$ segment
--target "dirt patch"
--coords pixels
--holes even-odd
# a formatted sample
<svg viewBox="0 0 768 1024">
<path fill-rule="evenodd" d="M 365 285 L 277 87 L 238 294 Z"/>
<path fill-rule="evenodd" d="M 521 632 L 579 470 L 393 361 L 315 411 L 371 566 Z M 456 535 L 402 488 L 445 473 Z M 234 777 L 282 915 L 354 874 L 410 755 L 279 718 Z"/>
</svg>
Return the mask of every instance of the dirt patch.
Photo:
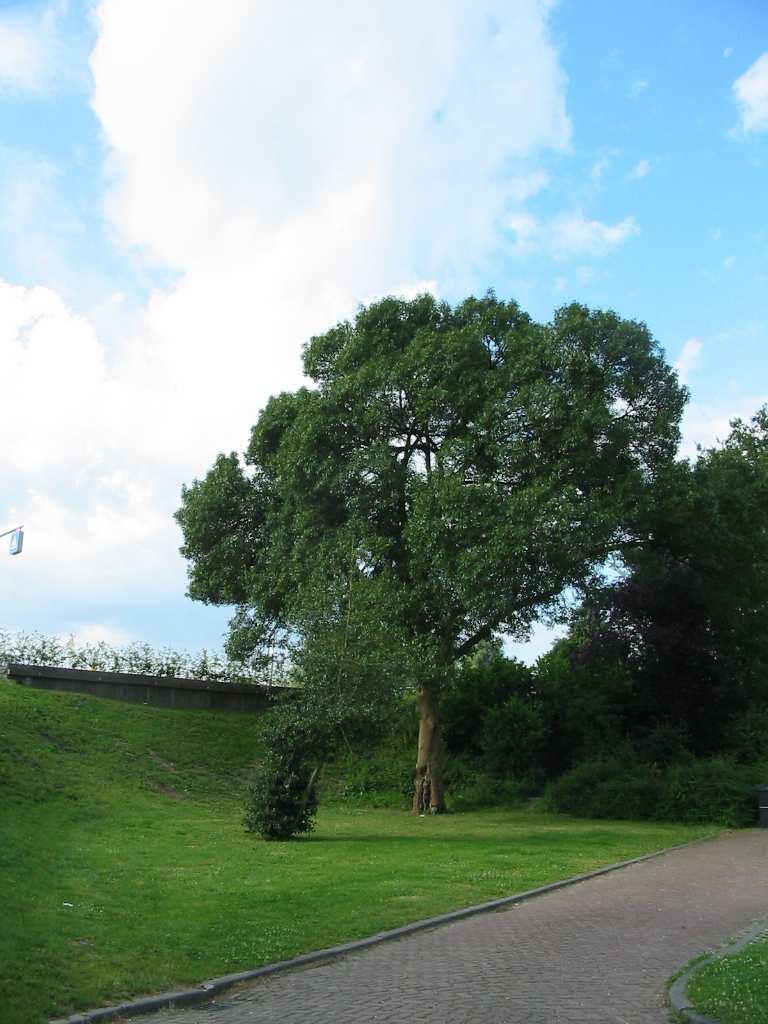
<svg viewBox="0 0 768 1024">
<path fill-rule="evenodd" d="M 152 791 L 165 796 L 172 800 L 179 802 L 183 802 L 188 800 L 188 796 L 173 785 L 159 782 L 151 779 L 147 784 Z"/>
<path fill-rule="evenodd" d="M 163 758 L 156 752 L 150 749 L 147 752 L 151 760 L 158 766 L 167 771 L 174 773 L 178 771 L 177 767 L 173 763 L 168 761 Z"/>
</svg>

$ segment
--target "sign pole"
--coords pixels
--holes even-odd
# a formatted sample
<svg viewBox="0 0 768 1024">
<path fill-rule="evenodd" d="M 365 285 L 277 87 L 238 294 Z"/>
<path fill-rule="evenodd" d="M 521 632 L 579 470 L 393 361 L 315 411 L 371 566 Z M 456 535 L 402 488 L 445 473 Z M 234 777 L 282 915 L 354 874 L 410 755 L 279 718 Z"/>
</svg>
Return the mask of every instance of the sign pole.
<svg viewBox="0 0 768 1024">
<path fill-rule="evenodd" d="M 4 532 L 0 534 L 0 538 L 10 535 L 10 555 L 17 555 L 21 553 L 23 546 L 24 535 L 23 525 Z"/>
</svg>

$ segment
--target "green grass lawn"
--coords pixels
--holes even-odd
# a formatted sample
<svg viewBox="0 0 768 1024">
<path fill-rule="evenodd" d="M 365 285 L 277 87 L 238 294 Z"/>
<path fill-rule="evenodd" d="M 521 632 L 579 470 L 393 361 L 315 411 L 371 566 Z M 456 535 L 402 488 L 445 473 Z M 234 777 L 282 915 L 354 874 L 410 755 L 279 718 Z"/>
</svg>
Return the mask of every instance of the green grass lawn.
<svg viewBox="0 0 768 1024">
<path fill-rule="evenodd" d="M 243 788 L 259 746 L 257 720 L 247 715 L 161 709 L 30 690 L 0 681 L 0 888 L 3 904 L 0 938 L 0 1000 L 4 1024 L 27 1024 L 72 1011 L 252 967 L 507 894 L 708 834 L 713 828 L 563 818 L 529 810 L 497 810 L 413 819 L 404 811 L 324 806 L 311 839 L 270 845 L 241 830 Z"/>
<path fill-rule="evenodd" d="M 717 1019 L 722 1024 L 764 1024 L 768 1018 L 768 934 L 763 938 L 751 943 L 738 953 L 715 961 L 694 975 L 687 987 L 687 995 L 699 1012 Z"/>
</svg>

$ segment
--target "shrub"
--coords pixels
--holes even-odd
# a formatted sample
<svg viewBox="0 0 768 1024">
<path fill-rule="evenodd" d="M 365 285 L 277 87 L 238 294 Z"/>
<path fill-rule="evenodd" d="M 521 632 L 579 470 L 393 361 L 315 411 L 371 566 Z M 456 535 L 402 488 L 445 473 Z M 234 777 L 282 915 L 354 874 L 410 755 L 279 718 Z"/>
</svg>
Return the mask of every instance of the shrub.
<svg viewBox="0 0 768 1024">
<path fill-rule="evenodd" d="M 480 732 L 481 756 L 482 765 L 487 772 L 500 778 L 509 776 L 526 781 L 534 788 L 542 783 L 544 774 L 542 759 L 547 737 L 546 728 L 542 711 L 538 706 L 513 694 L 503 705 L 488 710 Z"/>
<path fill-rule="evenodd" d="M 549 786 L 546 795 L 546 804 L 552 810 L 584 817 L 605 818 L 651 818 L 659 797 L 659 773 L 637 759 L 630 750 L 624 756 L 590 761 L 579 764 Z"/>
<path fill-rule="evenodd" d="M 683 729 L 669 722 L 660 722 L 643 736 L 637 740 L 636 745 L 640 758 L 645 762 L 660 765 L 668 765 L 691 760 L 690 739 Z"/>
<path fill-rule="evenodd" d="M 760 768 L 756 765 L 742 765 L 727 757 L 714 757 L 706 760 L 694 760 L 671 766 L 665 771 L 658 805 L 654 816 L 664 820 L 693 823 L 710 821 L 730 827 L 743 827 L 755 824 L 757 809 L 755 787 L 761 780 Z"/>
<path fill-rule="evenodd" d="M 738 761 L 749 763 L 758 760 L 768 758 L 768 708 L 763 705 L 756 705 L 742 712 L 732 719 L 725 728 L 724 741 L 724 750 Z"/>
<path fill-rule="evenodd" d="M 518 806 L 524 801 L 524 788 L 516 779 L 495 777 L 480 769 L 467 758 L 455 758 L 446 766 L 445 777 L 447 796 L 450 810 L 459 812 L 497 806 Z"/>
<path fill-rule="evenodd" d="M 667 820 L 685 823 L 710 822 L 733 827 L 747 826 L 754 823 L 756 816 L 756 786 L 762 777 L 760 765 L 739 765 L 732 759 L 717 757 L 706 760 L 689 759 L 663 768 L 642 762 L 629 751 L 625 756 L 586 762 L 578 765 L 548 787 L 546 801 L 549 809 L 578 816 Z"/>
<path fill-rule="evenodd" d="M 289 708 L 281 707 L 272 712 L 262 734 L 265 754 L 255 779 L 249 787 L 244 824 L 246 831 L 255 831 L 267 840 L 287 840 L 298 834 L 307 833 L 312 830 L 317 809 L 316 789 L 315 784 L 319 767 L 311 734 L 300 726 Z"/>
<path fill-rule="evenodd" d="M 413 790 L 413 754 L 410 747 L 379 746 L 365 749 L 353 749 L 336 758 L 324 774 L 323 793 L 332 799 L 375 806 L 402 806 L 406 798 L 411 798 Z"/>
<path fill-rule="evenodd" d="M 249 796 L 243 823 L 247 831 L 255 831 L 267 840 L 288 840 L 298 834 L 310 832 L 314 826 L 317 805 L 312 770 L 303 757 L 300 750 L 285 751 L 278 757 L 267 758 L 260 773 L 249 789 Z"/>
<path fill-rule="evenodd" d="M 480 650 L 460 667 L 441 694 L 441 714 L 443 738 L 447 752 L 453 755 L 481 755 L 483 750 L 482 731 L 490 710 L 500 707 L 513 696 L 524 698 L 532 694 L 533 678 L 531 669 L 520 662 L 506 658 L 491 646 Z"/>
<path fill-rule="evenodd" d="M 619 666 L 604 660 L 585 665 L 577 661 L 578 643 L 570 638 L 557 641 L 549 653 L 540 658 L 536 666 L 536 694 L 544 715 L 547 737 L 544 759 L 547 777 L 558 777 L 576 764 L 602 757 L 610 758 L 625 744 L 628 710 L 632 702 L 632 684 L 629 675 Z"/>
</svg>

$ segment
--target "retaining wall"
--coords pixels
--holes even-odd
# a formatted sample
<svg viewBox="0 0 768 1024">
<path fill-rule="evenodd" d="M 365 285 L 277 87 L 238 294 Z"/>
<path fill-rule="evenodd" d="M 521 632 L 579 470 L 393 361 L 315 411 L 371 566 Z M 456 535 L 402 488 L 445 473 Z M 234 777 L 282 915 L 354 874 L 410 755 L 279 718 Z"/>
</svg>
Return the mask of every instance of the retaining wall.
<svg viewBox="0 0 768 1024">
<path fill-rule="evenodd" d="M 286 688 L 254 684 L 248 685 L 223 684 L 189 679 L 26 665 L 13 663 L 7 666 L 6 674 L 14 682 L 34 688 L 81 693 L 96 697 L 167 707 L 242 711 L 263 713 Z"/>
</svg>

